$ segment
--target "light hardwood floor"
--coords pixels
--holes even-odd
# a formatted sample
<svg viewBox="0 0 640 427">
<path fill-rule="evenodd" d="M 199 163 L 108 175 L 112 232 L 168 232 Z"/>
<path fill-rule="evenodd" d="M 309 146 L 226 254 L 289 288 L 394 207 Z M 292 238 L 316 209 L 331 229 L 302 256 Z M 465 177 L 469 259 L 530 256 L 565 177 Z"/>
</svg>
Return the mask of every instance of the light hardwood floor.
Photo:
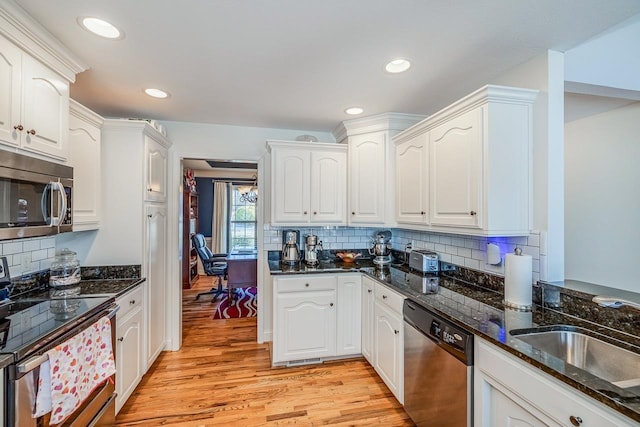
<svg viewBox="0 0 640 427">
<path fill-rule="evenodd" d="M 212 320 L 215 307 L 206 296 L 195 302 L 195 294 L 211 287 L 211 278 L 201 277 L 192 289 L 183 291 L 183 348 L 179 351 L 162 353 L 117 417 L 117 426 L 253 426 L 294 424 L 306 426 L 325 425 L 362 425 L 413 426 L 411 420 L 372 368 L 363 358 L 295 368 L 270 368 L 269 345 L 256 343 L 256 318 Z"/>
</svg>

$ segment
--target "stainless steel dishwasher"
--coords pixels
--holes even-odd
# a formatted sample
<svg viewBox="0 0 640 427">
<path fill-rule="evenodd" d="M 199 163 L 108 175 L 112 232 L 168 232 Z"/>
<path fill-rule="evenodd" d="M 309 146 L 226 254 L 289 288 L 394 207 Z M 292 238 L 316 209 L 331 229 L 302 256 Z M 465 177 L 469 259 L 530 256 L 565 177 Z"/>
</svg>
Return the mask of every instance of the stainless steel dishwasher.
<svg viewBox="0 0 640 427">
<path fill-rule="evenodd" d="M 405 326 L 404 334 L 404 408 L 417 426 L 459 427 L 472 426 L 473 354 L 473 334 L 468 332 L 415 302 L 407 299 L 404 304 L 403 310 Z"/>
</svg>

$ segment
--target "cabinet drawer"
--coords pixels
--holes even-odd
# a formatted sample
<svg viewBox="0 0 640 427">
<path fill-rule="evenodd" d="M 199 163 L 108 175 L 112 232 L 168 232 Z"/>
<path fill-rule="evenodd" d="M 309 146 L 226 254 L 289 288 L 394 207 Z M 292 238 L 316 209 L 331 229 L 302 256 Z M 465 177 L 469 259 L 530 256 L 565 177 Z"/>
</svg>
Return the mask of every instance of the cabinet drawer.
<svg viewBox="0 0 640 427">
<path fill-rule="evenodd" d="M 118 298 L 116 302 L 120 308 L 119 312 L 117 313 L 118 319 L 122 319 L 135 308 L 142 305 L 143 293 L 143 287 L 144 286 L 140 285 Z"/>
<path fill-rule="evenodd" d="M 393 310 L 393 311 L 402 315 L 403 304 L 405 298 L 400 294 L 381 284 L 376 282 L 374 289 L 375 298 L 383 304 L 387 306 Z"/>
<path fill-rule="evenodd" d="M 277 278 L 275 282 L 275 289 L 277 293 L 290 292 L 328 290 L 335 290 L 337 285 L 337 280 L 335 275 L 327 275 L 309 276 L 303 275 L 305 276 Z"/>
</svg>

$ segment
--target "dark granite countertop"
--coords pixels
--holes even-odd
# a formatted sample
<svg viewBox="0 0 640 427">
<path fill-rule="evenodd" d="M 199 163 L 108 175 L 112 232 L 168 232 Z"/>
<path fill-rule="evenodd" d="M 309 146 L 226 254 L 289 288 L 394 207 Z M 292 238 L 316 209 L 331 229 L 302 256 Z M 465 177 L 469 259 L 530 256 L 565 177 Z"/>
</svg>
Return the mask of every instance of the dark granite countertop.
<svg viewBox="0 0 640 427">
<path fill-rule="evenodd" d="M 146 280 L 145 278 L 134 278 L 132 279 L 108 279 L 82 280 L 80 283 L 80 295 L 87 295 L 96 296 L 100 295 L 120 297 Z"/>
<path fill-rule="evenodd" d="M 640 337 L 636 334 L 620 332 L 628 329 L 624 326 L 631 323 L 629 331 L 637 331 L 640 318 L 640 313 L 624 313 L 622 309 L 582 308 L 568 307 L 580 311 L 583 317 L 569 314 L 571 309 L 556 307 L 552 308 L 536 304 L 530 313 L 504 308 L 502 278 L 462 269 L 453 273 L 442 272 L 438 275 L 424 275 L 412 272 L 405 266 L 391 266 L 387 269 L 375 268 L 370 261 L 364 260 L 346 266 L 339 262 L 326 262 L 313 269 L 302 265 L 284 266 L 276 260 L 269 260 L 269 266 L 273 275 L 360 272 L 401 293 L 412 300 L 444 317 L 526 362 L 636 421 L 640 421 L 640 387 L 623 389 L 577 368 L 510 335 L 510 330 L 567 325 L 583 329 L 585 333 L 634 352 L 640 354 Z M 607 310 L 613 310 L 623 318 L 622 327 L 593 323 Z M 581 304 L 596 306 L 589 299 Z"/>
</svg>

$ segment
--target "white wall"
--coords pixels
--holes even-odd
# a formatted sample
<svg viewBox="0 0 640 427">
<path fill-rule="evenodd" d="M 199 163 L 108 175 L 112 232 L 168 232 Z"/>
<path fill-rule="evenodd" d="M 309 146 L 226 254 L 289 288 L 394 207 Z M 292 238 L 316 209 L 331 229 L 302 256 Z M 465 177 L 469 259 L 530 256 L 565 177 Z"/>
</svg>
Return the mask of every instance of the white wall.
<svg viewBox="0 0 640 427">
<path fill-rule="evenodd" d="M 566 52 L 566 66 L 565 77 L 568 82 L 635 91 L 640 91 L 640 79 L 638 75 L 640 68 L 640 15 L 614 31 L 607 32 Z"/>
<path fill-rule="evenodd" d="M 564 132 L 563 128 L 564 112 L 564 56 L 561 52 L 549 51 L 492 79 L 492 83 L 540 90 L 534 106 L 533 153 L 533 229 L 540 232 L 540 277 L 545 280 L 556 281 L 564 279 L 564 163 Z"/>
<path fill-rule="evenodd" d="M 565 255 L 566 278 L 584 281 L 640 293 L 640 283 L 637 279 L 638 245 L 640 241 L 640 168 L 637 163 L 640 158 L 640 102 L 614 110 L 568 123 L 565 127 L 566 174 L 565 179 L 566 196 L 565 211 L 566 250 Z"/>
</svg>

